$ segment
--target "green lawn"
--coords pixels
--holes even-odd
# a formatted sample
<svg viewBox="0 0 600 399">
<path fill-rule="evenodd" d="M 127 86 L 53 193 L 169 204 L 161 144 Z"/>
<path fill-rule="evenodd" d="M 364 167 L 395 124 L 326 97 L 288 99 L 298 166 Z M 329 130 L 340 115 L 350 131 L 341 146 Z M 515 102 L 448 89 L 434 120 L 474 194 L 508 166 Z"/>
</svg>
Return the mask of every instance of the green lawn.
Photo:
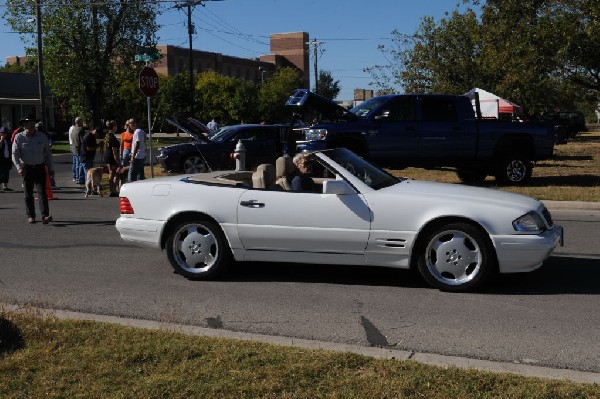
<svg viewBox="0 0 600 399">
<path fill-rule="evenodd" d="M 34 314 L 18 314 L 0 310 L 0 397 L 5 399 L 16 398 L 296 398 L 539 398 L 600 398 L 600 385 L 582 384 L 452 368 L 428 366 L 412 361 L 381 360 L 354 354 L 281 347 L 262 343 L 192 336 L 177 333 L 139 329 L 95 322 L 58 320 Z"/>
</svg>

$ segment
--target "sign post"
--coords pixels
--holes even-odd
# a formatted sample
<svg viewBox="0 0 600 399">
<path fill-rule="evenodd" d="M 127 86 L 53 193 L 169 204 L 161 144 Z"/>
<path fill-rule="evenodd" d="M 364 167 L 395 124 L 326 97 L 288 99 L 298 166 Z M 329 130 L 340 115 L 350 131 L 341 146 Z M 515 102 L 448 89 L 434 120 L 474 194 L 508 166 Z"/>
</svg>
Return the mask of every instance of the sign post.
<svg viewBox="0 0 600 399">
<path fill-rule="evenodd" d="M 159 87 L 159 81 L 158 76 L 154 69 L 148 66 L 145 66 L 140 73 L 139 78 L 139 87 L 142 92 L 147 98 L 147 107 L 148 129 L 149 150 L 150 164 L 150 173 L 152 178 L 154 177 L 153 168 L 153 152 L 151 116 L 151 98 L 157 94 Z"/>
</svg>

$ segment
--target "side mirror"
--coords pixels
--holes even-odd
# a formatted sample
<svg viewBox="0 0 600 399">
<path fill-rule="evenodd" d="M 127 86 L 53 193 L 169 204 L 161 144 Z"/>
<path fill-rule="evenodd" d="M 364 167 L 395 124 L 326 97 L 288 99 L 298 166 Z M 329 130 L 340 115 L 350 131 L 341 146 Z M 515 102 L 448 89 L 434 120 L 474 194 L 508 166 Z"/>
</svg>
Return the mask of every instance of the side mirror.
<svg viewBox="0 0 600 399">
<path fill-rule="evenodd" d="M 344 180 L 327 180 L 323 182 L 323 194 L 347 195 L 355 194 L 354 189 Z"/>
</svg>

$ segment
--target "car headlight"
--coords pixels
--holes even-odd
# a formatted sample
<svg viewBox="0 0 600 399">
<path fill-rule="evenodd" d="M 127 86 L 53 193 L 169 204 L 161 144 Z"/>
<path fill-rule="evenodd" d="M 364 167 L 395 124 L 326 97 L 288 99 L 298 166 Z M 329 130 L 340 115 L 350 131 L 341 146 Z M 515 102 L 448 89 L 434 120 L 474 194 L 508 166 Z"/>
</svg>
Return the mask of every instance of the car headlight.
<svg viewBox="0 0 600 399">
<path fill-rule="evenodd" d="M 536 211 L 532 211 L 518 218 L 512 222 L 513 226 L 516 231 L 521 232 L 539 233 L 545 231 L 545 225 L 543 219 Z"/>
<path fill-rule="evenodd" d="M 323 140 L 326 138 L 327 134 L 327 129 L 307 129 L 306 132 L 306 138 L 309 140 Z"/>
</svg>

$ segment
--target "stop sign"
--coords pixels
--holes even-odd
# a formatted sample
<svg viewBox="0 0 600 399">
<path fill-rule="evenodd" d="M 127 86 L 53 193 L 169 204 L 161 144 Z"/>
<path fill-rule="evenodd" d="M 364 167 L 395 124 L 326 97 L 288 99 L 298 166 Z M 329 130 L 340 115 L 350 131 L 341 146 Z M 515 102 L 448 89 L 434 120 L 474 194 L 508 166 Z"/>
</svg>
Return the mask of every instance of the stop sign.
<svg viewBox="0 0 600 399">
<path fill-rule="evenodd" d="M 148 97 L 152 97 L 156 95 L 158 91 L 159 85 L 159 81 L 158 76 L 154 69 L 150 67 L 144 67 L 140 73 L 139 78 L 139 87 L 143 94 Z"/>
</svg>

